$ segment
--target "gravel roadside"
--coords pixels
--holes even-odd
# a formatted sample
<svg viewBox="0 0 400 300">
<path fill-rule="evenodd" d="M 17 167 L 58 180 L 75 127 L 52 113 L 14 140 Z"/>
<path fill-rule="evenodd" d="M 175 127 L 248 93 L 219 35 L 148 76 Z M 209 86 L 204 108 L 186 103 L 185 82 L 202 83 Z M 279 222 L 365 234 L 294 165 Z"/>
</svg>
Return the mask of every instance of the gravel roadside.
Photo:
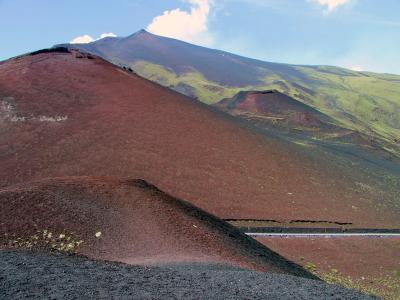
<svg viewBox="0 0 400 300">
<path fill-rule="evenodd" d="M 19 251 L 0 251 L 0 299 L 19 299 L 23 298 L 40 299 L 176 299 L 348 299 L 376 299 L 347 289 L 321 282 L 287 275 L 248 271 L 224 266 L 212 265 L 187 265 L 155 267 L 132 266 L 123 264 L 90 260 L 84 257 Z"/>
</svg>

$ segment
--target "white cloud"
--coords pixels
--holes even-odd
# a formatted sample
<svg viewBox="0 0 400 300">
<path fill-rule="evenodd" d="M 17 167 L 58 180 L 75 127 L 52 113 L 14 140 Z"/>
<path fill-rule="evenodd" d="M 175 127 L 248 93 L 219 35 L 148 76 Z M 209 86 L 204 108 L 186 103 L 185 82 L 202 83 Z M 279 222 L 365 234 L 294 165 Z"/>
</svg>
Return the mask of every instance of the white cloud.
<svg viewBox="0 0 400 300">
<path fill-rule="evenodd" d="M 89 35 L 81 35 L 83 36 L 79 36 L 70 41 L 71 44 L 84 44 L 89 43 L 94 41 L 94 39 Z"/>
<path fill-rule="evenodd" d="M 352 1 L 350 0 L 308 0 L 309 2 L 313 2 L 317 3 L 322 6 L 325 6 L 327 9 L 327 13 L 329 13 L 333 11 L 338 7 L 346 4 Z"/>
<path fill-rule="evenodd" d="M 116 35 L 115 34 L 110 32 L 111 33 L 103 33 L 100 35 L 100 39 L 108 37 L 116 37 Z"/>
<path fill-rule="evenodd" d="M 359 72 L 361 72 L 365 70 L 360 66 L 349 66 L 348 68 L 351 70 Z"/>
<path fill-rule="evenodd" d="M 189 42 L 205 45 L 212 45 L 212 37 L 208 30 L 208 19 L 213 0 L 185 0 L 191 4 L 190 12 L 181 10 L 180 8 L 164 11 L 162 15 L 155 17 L 152 21 L 152 23 L 148 25 L 147 30 L 152 33 L 159 35 L 180 39 Z"/>
<path fill-rule="evenodd" d="M 106 37 L 116 37 L 116 35 L 115 34 L 110 32 L 111 33 L 102 33 L 99 38 L 95 39 L 91 36 L 86 34 L 86 35 L 79 36 L 70 41 L 71 44 L 85 44 L 93 42 Z"/>
</svg>

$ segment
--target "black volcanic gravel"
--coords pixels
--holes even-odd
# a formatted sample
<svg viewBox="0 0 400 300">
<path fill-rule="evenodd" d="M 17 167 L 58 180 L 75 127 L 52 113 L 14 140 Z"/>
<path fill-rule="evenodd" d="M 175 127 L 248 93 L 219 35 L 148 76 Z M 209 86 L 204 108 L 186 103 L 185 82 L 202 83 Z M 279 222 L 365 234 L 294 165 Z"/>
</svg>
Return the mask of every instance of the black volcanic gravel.
<svg viewBox="0 0 400 300">
<path fill-rule="evenodd" d="M 42 298 L 51 299 L 196 299 L 367 299 L 374 298 L 322 282 L 286 275 L 248 271 L 221 266 L 190 265 L 184 266 L 152 267 L 142 267 L 108 262 L 94 261 L 82 257 L 30 252 L 20 252 L 0 251 L 0 299 Z"/>
</svg>

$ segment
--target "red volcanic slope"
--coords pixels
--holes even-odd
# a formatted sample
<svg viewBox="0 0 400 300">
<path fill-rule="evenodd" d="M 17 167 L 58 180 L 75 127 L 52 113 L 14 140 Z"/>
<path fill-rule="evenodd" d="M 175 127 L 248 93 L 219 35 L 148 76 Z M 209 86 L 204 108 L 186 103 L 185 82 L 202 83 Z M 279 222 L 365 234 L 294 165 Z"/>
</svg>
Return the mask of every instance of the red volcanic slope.
<svg viewBox="0 0 400 300">
<path fill-rule="evenodd" d="M 259 116 L 281 117 L 286 122 L 293 126 L 299 125 L 306 127 L 319 127 L 326 123 L 331 123 L 332 121 L 329 117 L 309 106 L 275 90 L 270 90 L 266 91 L 241 91 L 232 98 L 223 99 L 215 105 L 232 113 L 241 112 L 250 113 Z"/>
<path fill-rule="evenodd" d="M 0 187 L 48 177 L 81 176 L 109 176 L 144 179 L 155 184 L 168 193 L 188 201 L 222 218 L 238 219 L 319 220 L 350 222 L 358 226 L 379 227 L 399 227 L 400 223 L 396 192 L 378 185 L 354 166 L 346 166 L 343 162 L 329 161 L 326 157 L 312 158 L 297 148 L 275 138 L 267 138 L 251 131 L 224 114 L 219 113 L 184 96 L 124 71 L 101 59 L 76 52 L 68 53 L 53 52 L 29 55 L 2 62 L 0 68 Z"/>
<path fill-rule="evenodd" d="M 375 293 L 384 299 L 397 299 L 400 294 L 400 290 L 399 279 L 396 274 L 400 267 L 400 240 L 397 236 L 392 238 L 386 237 L 382 238 L 360 237 L 307 238 L 290 237 L 284 238 L 272 238 L 258 237 L 257 240 L 271 249 L 278 252 L 287 258 L 306 267 L 311 262 L 316 265 L 316 269 L 319 274 L 334 274 L 335 277 L 350 278 L 353 282 L 353 286 L 363 287 Z M 348 281 L 346 278 L 344 282 Z"/>
<path fill-rule="evenodd" d="M 142 180 L 120 180 L 75 177 L 55 179 L 30 183 L 0 190 L 0 248 L 19 247 L 26 247 L 25 241 L 33 241 L 31 247 L 46 247 L 46 241 L 52 240 L 51 244 L 71 243 L 71 241 L 84 241 L 75 249 L 79 253 L 95 259 L 117 261 L 133 264 L 156 264 L 192 262 L 227 264 L 251 269 L 291 274 L 311 278 L 316 278 L 295 264 L 289 262 L 239 231 L 234 227 L 184 201 L 171 197 Z M 100 232 L 100 237 L 95 235 Z"/>
<path fill-rule="evenodd" d="M 400 250 L 400 239 L 396 237 L 392 238 L 387 237 L 383 238 L 359 237 L 309 238 L 288 237 L 283 239 L 279 238 L 256 237 L 259 242 L 290 259 L 303 265 L 310 261 L 317 265 L 318 270 L 329 273 L 333 267 L 338 270 L 342 274 L 357 279 L 364 277 L 371 279 L 383 278 L 387 276 L 393 276 L 395 271 L 400 270 L 400 258 L 398 254 Z"/>
</svg>

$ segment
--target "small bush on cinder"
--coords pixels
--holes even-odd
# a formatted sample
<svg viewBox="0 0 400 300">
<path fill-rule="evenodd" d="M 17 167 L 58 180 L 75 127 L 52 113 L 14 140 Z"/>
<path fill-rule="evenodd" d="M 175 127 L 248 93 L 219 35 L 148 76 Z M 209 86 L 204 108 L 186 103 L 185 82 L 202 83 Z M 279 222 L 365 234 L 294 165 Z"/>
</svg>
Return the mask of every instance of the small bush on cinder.
<svg viewBox="0 0 400 300">
<path fill-rule="evenodd" d="M 14 235 L 9 235 L 8 246 L 15 248 L 21 248 L 30 250 L 37 249 L 48 249 L 51 251 L 56 251 L 68 253 L 76 253 L 78 248 L 83 242 L 83 240 L 80 240 L 72 234 L 63 233 L 54 233 L 47 229 L 45 230 L 39 230 L 33 235 L 26 237 L 17 237 Z"/>
</svg>

